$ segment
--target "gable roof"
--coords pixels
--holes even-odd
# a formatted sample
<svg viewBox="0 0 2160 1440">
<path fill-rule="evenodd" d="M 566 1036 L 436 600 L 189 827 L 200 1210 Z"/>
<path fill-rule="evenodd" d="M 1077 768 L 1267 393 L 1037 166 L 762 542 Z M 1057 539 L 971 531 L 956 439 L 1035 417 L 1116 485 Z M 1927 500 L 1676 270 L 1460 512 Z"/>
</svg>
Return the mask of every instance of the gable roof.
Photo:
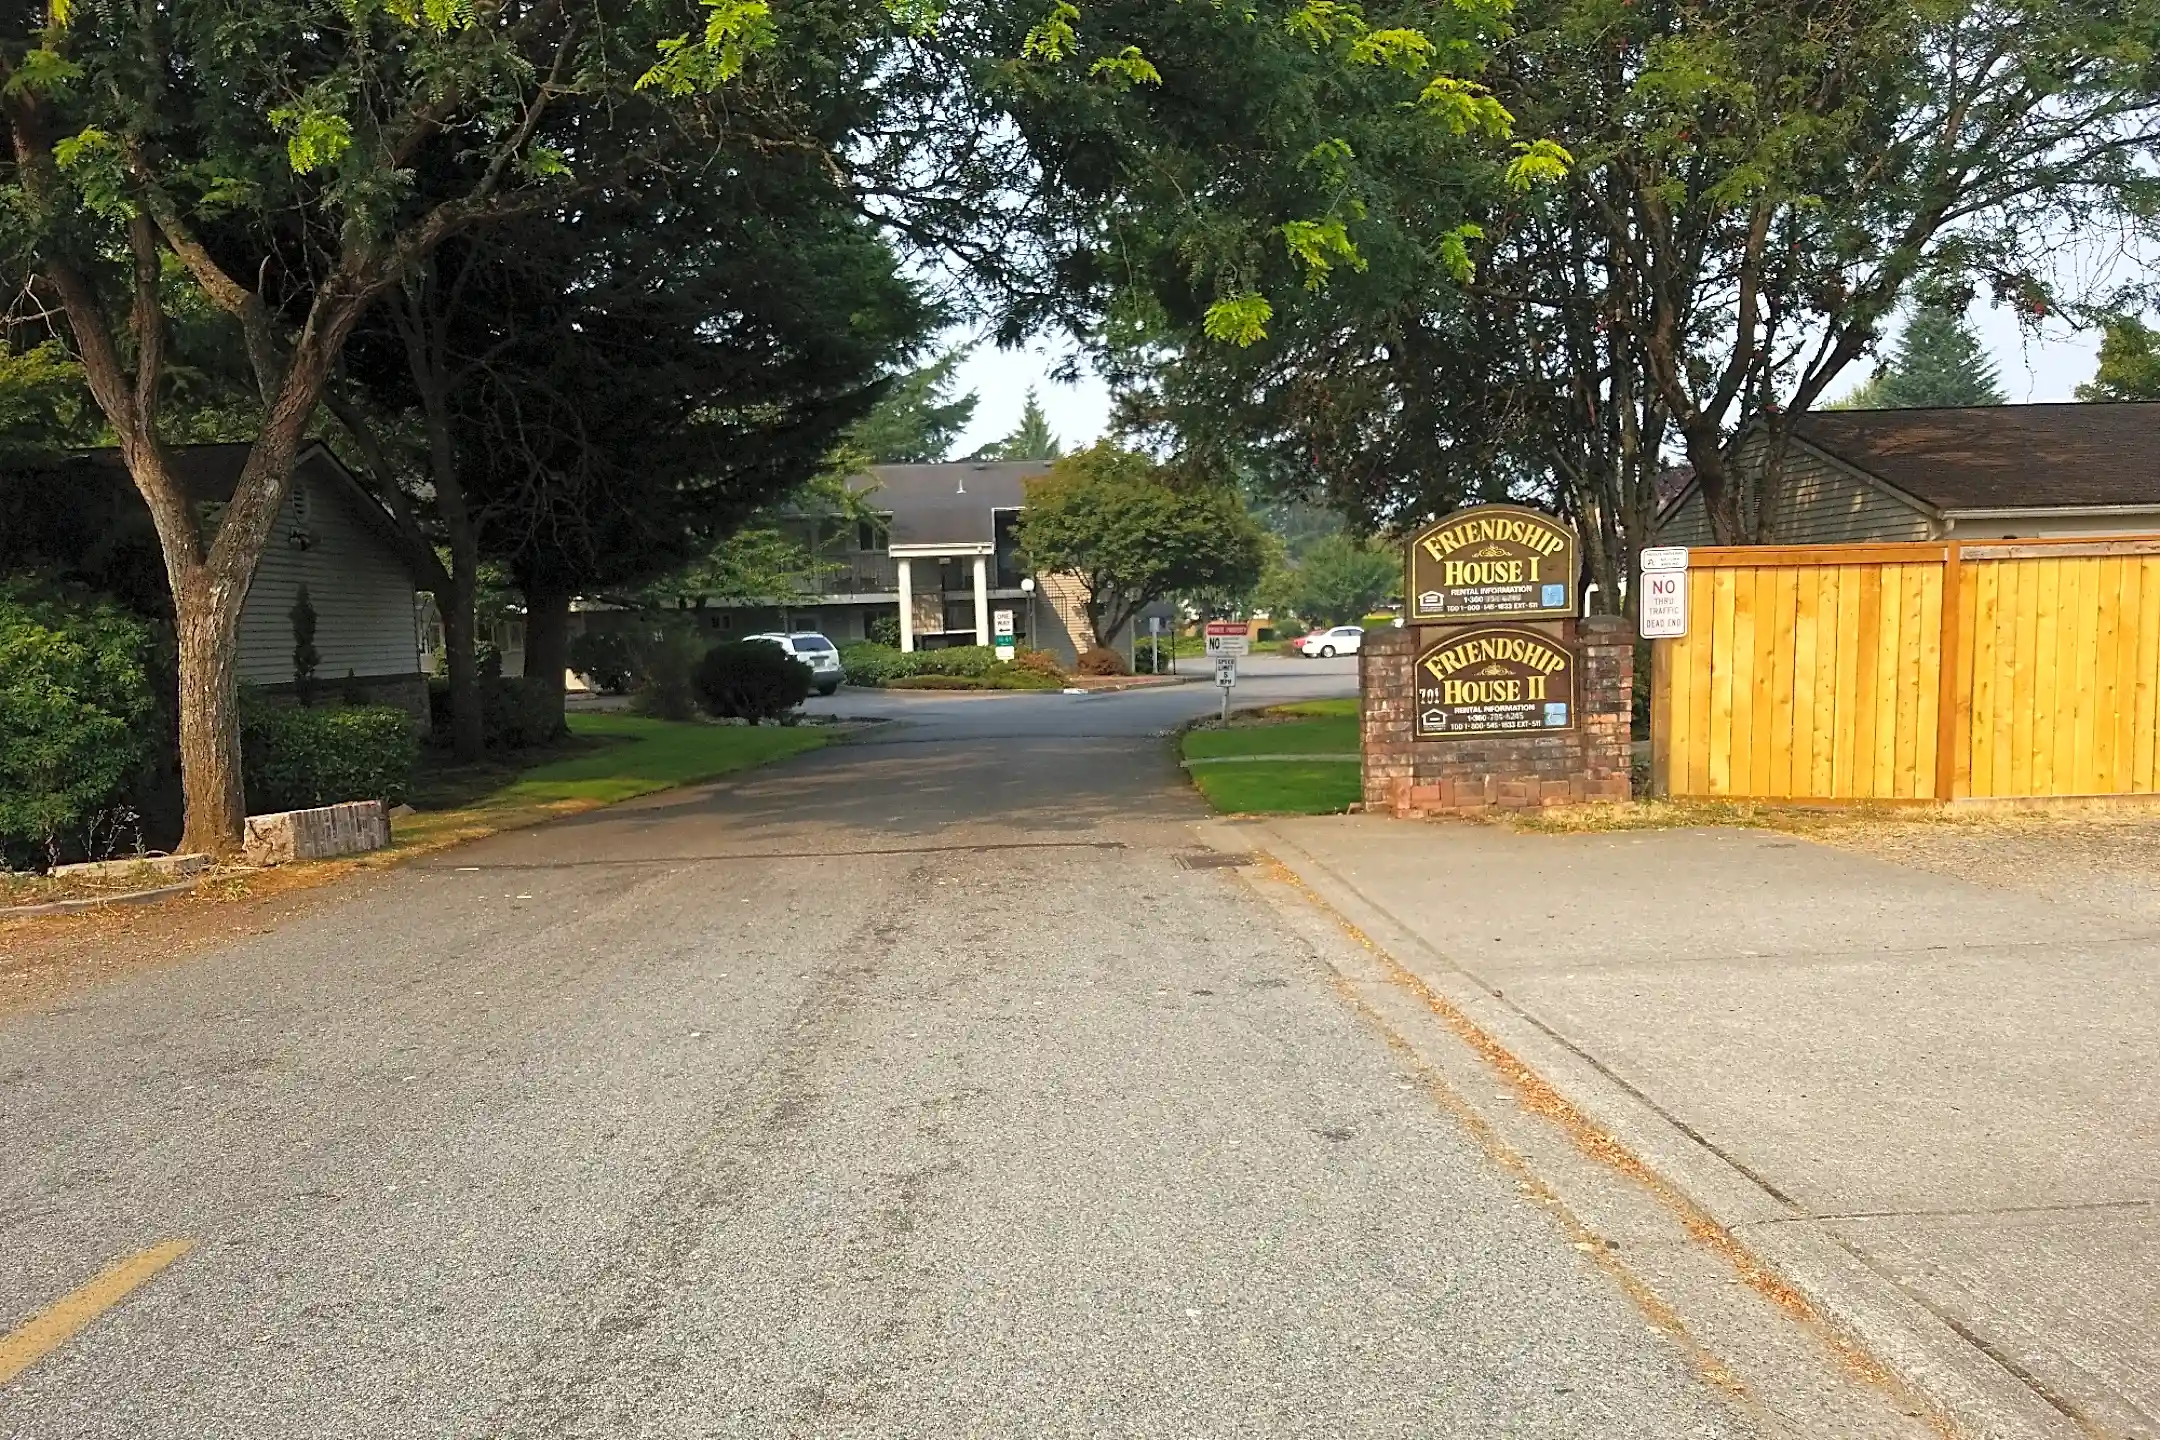
<svg viewBox="0 0 2160 1440">
<path fill-rule="evenodd" d="M 890 516 L 890 543 L 896 546 L 947 545 L 988 545 L 996 542 L 994 510 L 1022 508 L 1026 482 L 1049 472 L 1049 461 L 1001 462 L 968 461 L 937 464 L 875 466 L 868 475 L 876 487 L 869 503 Z"/>
<path fill-rule="evenodd" d="M 167 455 L 172 472 L 189 498 L 199 505 L 229 503 L 252 448 L 250 442 L 193 444 L 168 447 Z M 295 456 L 294 473 L 311 475 L 342 494 L 350 508 L 392 549 L 400 564 L 410 569 L 404 538 L 389 513 L 327 445 L 318 440 L 303 442 Z M 107 447 L 84 452 L 85 460 L 126 477 L 125 465 L 117 448 Z"/>
<path fill-rule="evenodd" d="M 1809 412 L 1794 421 L 1794 437 L 1942 511 L 2160 506 L 2160 402 L 2081 402 L 1954 408 Z"/>
</svg>

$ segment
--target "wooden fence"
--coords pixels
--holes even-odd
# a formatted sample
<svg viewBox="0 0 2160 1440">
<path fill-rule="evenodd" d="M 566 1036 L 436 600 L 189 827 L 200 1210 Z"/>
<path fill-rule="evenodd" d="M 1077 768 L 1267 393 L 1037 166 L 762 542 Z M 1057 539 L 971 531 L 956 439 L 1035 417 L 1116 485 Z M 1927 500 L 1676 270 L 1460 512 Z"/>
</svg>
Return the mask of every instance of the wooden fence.
<svg viewBox="0 0 2160 1440">
<path fill-rule="evenodd" d="M 2153 794 L 2156 788 L 2156 692 L 2160 692 L 2160 536 L 2097 539 L 1696 549 L 1690 552 L 1688 637 L 1655 642 L 1652 697 L 1653 785 L 1669 796 L 1899 802 Z"/>
</svg>

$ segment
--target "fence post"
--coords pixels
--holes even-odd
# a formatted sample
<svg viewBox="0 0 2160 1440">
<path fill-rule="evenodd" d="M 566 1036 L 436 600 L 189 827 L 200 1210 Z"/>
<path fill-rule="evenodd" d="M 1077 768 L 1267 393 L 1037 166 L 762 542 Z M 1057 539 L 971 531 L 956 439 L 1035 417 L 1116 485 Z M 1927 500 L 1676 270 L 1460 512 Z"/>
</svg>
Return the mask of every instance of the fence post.
<svg viewBox="0 0 2160 1440">
<path fill-rule="evenodd" d="M 1961 544 L 1953 541 L 1946 548 L 1942 574 L 1938 688 L 1938 718 L 1934 795 L 1938 801 L 1946 804 L 1954 800 L 1957 775 L 1956 757 L 1958 734 L 1956 707 L 1961 659 L 1962 561 Z"/>
</svg>

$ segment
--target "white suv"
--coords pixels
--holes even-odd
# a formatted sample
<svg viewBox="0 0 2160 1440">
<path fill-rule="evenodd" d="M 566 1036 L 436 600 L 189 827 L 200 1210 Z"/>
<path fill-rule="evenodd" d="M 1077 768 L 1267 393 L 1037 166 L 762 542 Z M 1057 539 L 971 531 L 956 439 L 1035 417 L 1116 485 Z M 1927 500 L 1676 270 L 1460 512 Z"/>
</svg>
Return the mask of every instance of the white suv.
<svg viewBox="0 0 2160 1440">
<path fill-rule="evenodd" d="M 745 641 L 763 641 L 777 645 L 811 670 L 816 691 L 819 695 L 829 697 L 839 689 L 845 677 L 837 647 L 824 635 L 814 632 L 798 632 L 792 634 L 770 633 L 755 634 L 744 637 Z"/>
<path fill-rule="evenodd" d="M 1354 655 L 1360 653 L 1366 630 L 1360 625 L 1344 625 L 1313 633 L 1304 638 L 1301 644 L 1302 653 L 1307 657 L 1333 658 L 1338 655 Z"/>
</svg>

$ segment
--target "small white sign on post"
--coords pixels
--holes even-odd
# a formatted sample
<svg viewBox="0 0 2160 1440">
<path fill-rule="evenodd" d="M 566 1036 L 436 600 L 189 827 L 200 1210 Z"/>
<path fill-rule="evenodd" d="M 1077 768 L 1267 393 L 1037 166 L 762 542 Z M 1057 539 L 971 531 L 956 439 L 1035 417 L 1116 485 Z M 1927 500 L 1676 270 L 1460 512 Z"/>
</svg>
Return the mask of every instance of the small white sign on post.
<svg viewBox="0 0 2160 1440">
<path fill-rule="evenodd" d="M 1645 550 L 1640 555 L 1640 590 L 1638 596 L 1638 634 L 1649 639 L 1684 638 L 1688 633 L 1688 550 L 1684 547 L 1659 547 Z"/>
<path fill-rule="evenodd" d="M 1218 686 L 1227 689 L 1235 686 L 1237 682 L 1237 659 L 1232 656 L 1222 656 L 1215 660 L 1215 679 Z"/>
<path fill-rule="evenodd" d="M 1011 661 L 1016 655 L 1015 629 L 1015 612 L 1009 609 L 1001 609 L 994 612 L 994 639 L 997 658 L 1002 661 Z"/>
<path fill-rule="evenodd" d="M 1205 632 L 1206 653 L 1212 658 L 1239 657 L 1250 653 L 1250 627 L 1244 622 L 1222 621 L 1208 621 Z"/>
</svg>

